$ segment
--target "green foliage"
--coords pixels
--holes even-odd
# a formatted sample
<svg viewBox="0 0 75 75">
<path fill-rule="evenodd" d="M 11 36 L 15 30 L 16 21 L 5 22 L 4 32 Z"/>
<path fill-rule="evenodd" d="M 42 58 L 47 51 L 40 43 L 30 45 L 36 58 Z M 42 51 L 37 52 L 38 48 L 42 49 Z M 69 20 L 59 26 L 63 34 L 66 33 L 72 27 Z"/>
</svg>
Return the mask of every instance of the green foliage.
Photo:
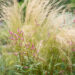
<svg viewBox="0 0 75 75">
<path fill-rule="evenodd" d="M 70 4 L 71 2 L 71 8 L 74 9 L 75 9 L 75 0 L 71 0 Z"/>
<path fill-rule="evenodd" d="M 22 5 L 24 1 L 25 0 L 19 0 L 19 4 Z"/>
<path fill-rule="evenodd" d="M 0 45 L 4 45 L 7 44 L 8 40 L 8 32 L 6 28 L 7 27 L 1 28 L 0 26 Z"/>
<path fill-rule="evenodd" d="M 71 0 L 72 3 L 75 3 L 75 0 Z"/>
</svg>

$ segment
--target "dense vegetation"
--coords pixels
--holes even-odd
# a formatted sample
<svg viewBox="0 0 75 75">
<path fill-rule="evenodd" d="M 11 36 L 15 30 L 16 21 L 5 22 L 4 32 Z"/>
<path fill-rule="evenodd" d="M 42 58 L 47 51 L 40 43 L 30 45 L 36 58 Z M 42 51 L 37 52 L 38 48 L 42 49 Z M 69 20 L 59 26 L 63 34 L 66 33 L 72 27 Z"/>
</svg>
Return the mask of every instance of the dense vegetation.
<svg viewBox="0 0 75 75">
<path fill-rule="evenodd" d="M 2 9 L 2 20 L 3 20 L 5 25 L 1 26 L 0 27 L 0 75 L 75 75 L 75 18 L 73 18 L 75 15 L 70 12 L 64 12 L 66 11 L 65 4 L 60 1 L 54 0 L 27 0 L 20 2 L 20 4 L 16 1 L 18 0 L 13 0 L 13 5 L 8 2 L 7 3 L 11 5 L 3 4 Z M 63 4 L 60 4 L 61 2 Z M 60 5 L 60 8 L 59 6 Z"/>
</svg>

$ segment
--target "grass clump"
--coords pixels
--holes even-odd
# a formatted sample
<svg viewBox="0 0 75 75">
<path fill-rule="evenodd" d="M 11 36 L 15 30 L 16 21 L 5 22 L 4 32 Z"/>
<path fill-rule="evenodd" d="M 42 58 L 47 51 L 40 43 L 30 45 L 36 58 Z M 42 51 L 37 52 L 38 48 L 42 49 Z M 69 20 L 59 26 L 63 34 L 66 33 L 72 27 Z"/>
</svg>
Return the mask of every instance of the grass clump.
<svg viewBox="0 0 75 75">
<path fill-rule="evenodd" d="M 20 6 L 19 5 L 17 2 L 18 1 L 13 0 L 14 4 L 9 7 L 5 7 L 5 5 L 3 5 L 4 14 L 3 15 L 3 19 L 6 23 L 8 27 L 9 32 L 8 34 L 10 38 L 10 42 L 7 44 L 10 45 L 10 53 L 8 53 L 8 51 L 6 49 L 2 51 L 2 54 L 7 56 L 5 56 L 7 62 L 5 62 L 7 65 L 5 65 L 7 70 L 7 66 L 8 68 L 8 70 L 10 70 L 5 73 L 11 75 L 12 75 L 12 71 L 10 74 L 9 72 L 11 70 L 13 71 L 14 75 L 50 75 L 74 75 L 74 69 L 75 71 L 74 64 L 75 66 L 75 61 L 73 61 L 75 56 L 75 46 L 74 48 L 75 42 L 75 28 L 73 27 L 66 27 L 65 24 L 64 18 L 60 19 L 62 20 L 63 20 L 63 25 L 60 21 L 59 19 L 58 23 L 57 20 L 60 15 L 65 13 L 65 8 L 63 11 L 64 6 L 65 5 L 63 5 L 59 7 L 60 2 L 58 2 L 55 0 L 31 0 L 27 1 L 25 0 L 24 4 Z M 25 7 L 23 6 L 26 6 L 25 16 L 23 19 L 24 10 L 21 10 Z M 13 66 L 11 67 L 8 63 L 13 62 L 11 65 Z M 8 61 L 7 59 L 8 56 Z M 25 21 L 24 19 L 25 17 Z M 10 69 L 11 68 L 13 69 Z"/>
</svg>

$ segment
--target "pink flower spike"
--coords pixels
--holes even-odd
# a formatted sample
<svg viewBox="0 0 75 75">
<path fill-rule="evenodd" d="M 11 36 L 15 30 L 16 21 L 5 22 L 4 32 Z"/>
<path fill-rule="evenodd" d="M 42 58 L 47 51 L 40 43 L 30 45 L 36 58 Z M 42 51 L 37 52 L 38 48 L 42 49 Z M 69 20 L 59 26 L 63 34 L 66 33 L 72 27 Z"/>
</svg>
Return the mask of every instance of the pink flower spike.
<svg viewBox="0 0 75 75">
<path fill-rule="evenodd" d="M 24 33 L 22 33 L 22 36 L 24 36 Z"/>
<path fill-rule="evenodd" d="M 11 37 L 10 38 L 11 40 L 15 40 L 15 38 Z"/>
<path fill-rule="evenodd" d="M 16 40 L 18 40 L 18 36 L 15 32 L 14 34 L 16 38 Z"/>
<path fill-rule="evenodd" d="M 34 50 L 35 48 L 34 44 L 32 44 L 31 50 Z"/>
<path fill-rule="evenodd" d="M 75 52 L 75 49 L 72 49 L 72 52 Z"/>
<path fill-rule="evenodd" d="M 69 42 L 70 45 L 72 45 L 72 42 Z"/>
<path fill-rule="evenodd" d="M 22 29 L 19 33 L 19 34 L 23 34 L 23 33 Z"/>
<path fill-rule="evenodd" d="M 15 33 L 14 34 L 17 38 L 17 34 Z"/>
<path fill-rule="evenodd" d="M 24 38 L 21 38 L 22 41 L 24 41 Z"/>
<path fill-rule="evenodd" d="M 12 38 L 12 40 L 15 40 L 15 38 Z"/>
<path fill-rule="evenodd" d="M 19 54 L 16 52 L 13 54 L 16 56 Z"/>
<path fill-rule="evenodd" d="M 35 57 L 36 55 L 34 52 L 33 56 Z"/>
<path fill-rule="evenodd" d="M 20 38 L 20 36 L 17 37 Z"/>
<path fill-rule="evenodd" d="M 75 24 L 75 19 L 73 21 Z"/>
<path fill-rule="evenodd" d="M 38 48 L 37 53 L 39 53 L 39 49 Z"/>
<path fill-rule="evenodd" d="M 28 69 L 28 66 L 24 66 L 24 69 Z"/>
<path fill-rule="evenodd" d="M 72 42 L 70 41 L 67 42 L 69 43 L 67 44 L 72 45 Z"/>
<path fill-rule="evenodd" d="M 19 34 L 20 31 L 18 27 L 17 31 Z"/>
<path fill-rule="evenodd" d="M 8 33 L 12 35 L 14 33 L 12 31 L 8 31 L 10 32 Z"/>
</svg>

